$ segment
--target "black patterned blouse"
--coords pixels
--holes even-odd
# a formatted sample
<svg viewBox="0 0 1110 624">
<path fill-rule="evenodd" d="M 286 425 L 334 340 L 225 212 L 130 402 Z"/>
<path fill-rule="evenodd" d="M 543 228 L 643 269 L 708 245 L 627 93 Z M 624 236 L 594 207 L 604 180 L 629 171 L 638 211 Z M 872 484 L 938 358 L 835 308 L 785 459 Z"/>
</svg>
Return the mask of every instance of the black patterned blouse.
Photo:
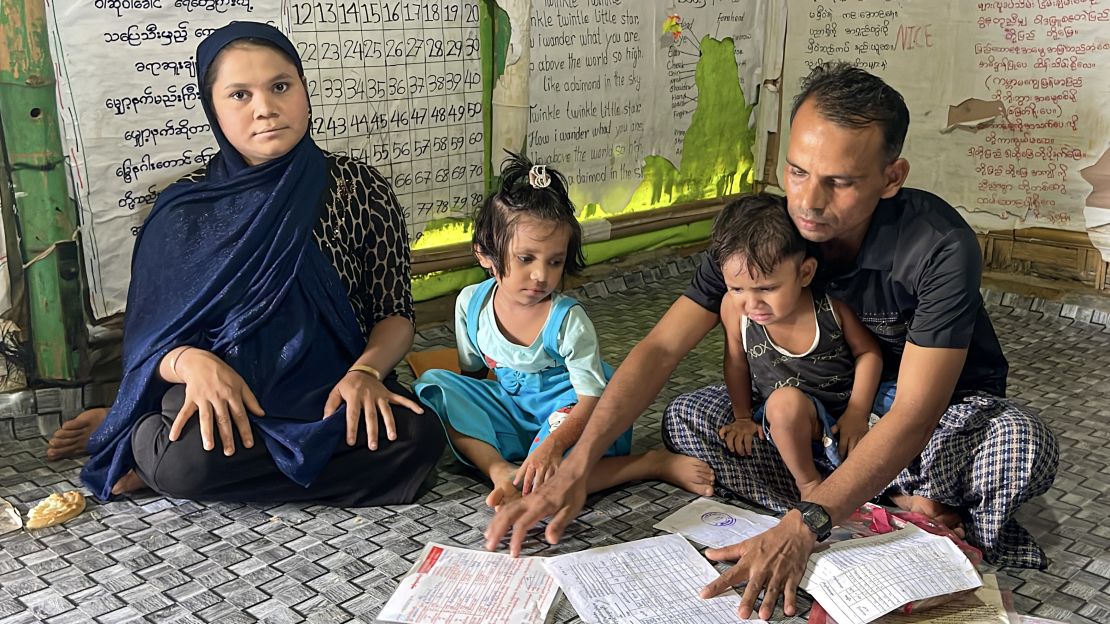
<svg viewBox="0 0 1110 624">
<path fill-rule="evenodd" d="M 388 316 L 400 316 L 415 321 L 410 283 L 411 272 L 407 230 L 403 212 L 388 182 L 376 169 L 360 160 L 326 152 L 329 179 L 313 234 L 316 243 L 335 268 L 345 286 L 361 328 L 367 337 L 374 326 Z M 207 170 L 203 167 L 185 176 L 181 180 L 202 180 Z"/>
</svg>

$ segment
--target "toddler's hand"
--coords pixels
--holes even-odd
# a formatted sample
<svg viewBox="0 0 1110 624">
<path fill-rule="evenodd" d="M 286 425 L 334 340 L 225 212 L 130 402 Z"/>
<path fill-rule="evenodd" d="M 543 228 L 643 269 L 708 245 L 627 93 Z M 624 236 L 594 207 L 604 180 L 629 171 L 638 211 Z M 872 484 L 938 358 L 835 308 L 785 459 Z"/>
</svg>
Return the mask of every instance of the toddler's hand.
<svg viewBox="0 0 1110 624">
<path fill-rule="evenodd" d="M 749 418 L 742 419 L 738 418 L 732 423 L 723 427 L 719 431 L 719 435 L 725 442 L 727 447 L 733 452 L 740 455 L 751 455 L 755 436 L 765 439 L 765 435 L 761 426 Z"/>
<path fill-rule="evenodd" d="M 832 428 L 833 432 L 838 435 L 838 451 L 842 460 L 846 458 L 868 431 L 869 414 L 850 414 L 846 412 Z"/>
<path fill-rule="evenodd" d="M 528 456 L 517 471 L 513 484 L 521 488 L 523 496 L 528 494 L 554 475 L 563 458 L 563 450 L 558 448 L 550 436 L 535 448 Z"/>
</svg>

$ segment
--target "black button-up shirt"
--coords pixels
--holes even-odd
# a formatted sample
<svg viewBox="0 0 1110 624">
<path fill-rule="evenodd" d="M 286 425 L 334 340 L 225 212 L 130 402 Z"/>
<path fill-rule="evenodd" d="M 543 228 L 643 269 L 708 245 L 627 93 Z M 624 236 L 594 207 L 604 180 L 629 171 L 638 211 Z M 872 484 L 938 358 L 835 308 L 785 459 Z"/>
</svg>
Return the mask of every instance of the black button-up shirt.
<svg viewBox="0 0 1110 624">
<path fill-rule="evenodd" d="M 896 379 L 906 340 L 924 348 L 968 348 L 968 355 L 956 387 L 955 397 L 978 391 L 1004 397 L 1008 365 L 979 293 L 983 257 L 974 232 L 954 208 L 935 195 L 920 190 L 904 188 L 892 198 L 879 201 L 853 267 L 838 271 L 820 262 L 814 285 L 850 307 L 879 340 L 884 358 L 883 380 Z M 706 254 L 684 295 L 711 312 L 719 313 L 721 300 L 727 290 L 720 267 Z"/>
</svg>

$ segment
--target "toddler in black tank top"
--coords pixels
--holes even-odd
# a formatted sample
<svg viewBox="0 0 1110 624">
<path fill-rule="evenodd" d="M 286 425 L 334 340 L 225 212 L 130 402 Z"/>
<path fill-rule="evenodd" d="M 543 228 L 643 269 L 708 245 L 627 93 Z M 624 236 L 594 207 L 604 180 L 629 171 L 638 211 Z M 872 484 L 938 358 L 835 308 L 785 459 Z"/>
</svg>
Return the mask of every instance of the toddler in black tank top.
<svg viewBox="0 0 1110 624">
<path fill-rule="evenodd" d="M 786 212 L 784 198 L 761 194 L 742 198 L 725 207 L 715 223 L 709 252 L 720 265 L 728 291 L 722 301 L 720 315 L 726 336 L 724 374 L 735 420 L 718 432 L 732 452 L 750 455 L 755 435 L 770 440 L 777 447 L 798 488 L 801 501 L 823 480 L 822 471 L 832 471 L 867 432 L 870 413 L 880 379 L 882 360 L 877 342 L 847 306 L 810 287 L 817 263 Z"/>
</svg>

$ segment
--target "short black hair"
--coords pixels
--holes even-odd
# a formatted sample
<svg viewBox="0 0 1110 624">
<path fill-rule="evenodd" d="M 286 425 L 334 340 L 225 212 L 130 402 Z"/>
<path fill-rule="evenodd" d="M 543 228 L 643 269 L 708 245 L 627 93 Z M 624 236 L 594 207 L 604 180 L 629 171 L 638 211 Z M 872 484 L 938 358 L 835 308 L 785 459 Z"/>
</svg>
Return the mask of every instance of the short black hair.
<svg viewBox="0 0 1110 624">
<path fill-rule="evenodd" d="M 824 63 L 815 67 L 801 82 L 800 91 L 794 99 L 790 118 L 792 122 L 802 104 L 812 98 L 819 114 L 844 128 L 860 128 L 877 123 L 883 134 L 885 155 L 889 164 L 900 156 L 910 122 L 908 109 L 901 94 L 878 77 L 849 63 L 838 61 Z"/>
<path fill-rule="evenodd" d="M 490 260 L 498 274 L 507 275 L 507 254 L 519 220 L 524 215 L 542 221 L 566 224 L 571 232 L 563 273 L 575 275 L 585 267 L 581 227 L 576 217 L 576 210 L 569 196 L 565 177 L 553 168 L 545 167 L 547 186 L 537 188 L 529 175 L 535 164 L 522 155 L 506 151 L 508 156 L 502 163 L 499 189 L 484 202 L 475 218 L 473 241 L 476 251 Z"/>
<path fill-rule="evenodd" d="M 711 258 L 720 268 L 733 257 L 742 256 L 748 275 L 770 275 L 784 260 L 800 255 L 811 256 L 809 245 L 796 228 L 787 211 L 785 198 L 765 193 L 759 193 L 741 197 L 726 205 L 715 219 L 708 249 Z"/>
</svg>

